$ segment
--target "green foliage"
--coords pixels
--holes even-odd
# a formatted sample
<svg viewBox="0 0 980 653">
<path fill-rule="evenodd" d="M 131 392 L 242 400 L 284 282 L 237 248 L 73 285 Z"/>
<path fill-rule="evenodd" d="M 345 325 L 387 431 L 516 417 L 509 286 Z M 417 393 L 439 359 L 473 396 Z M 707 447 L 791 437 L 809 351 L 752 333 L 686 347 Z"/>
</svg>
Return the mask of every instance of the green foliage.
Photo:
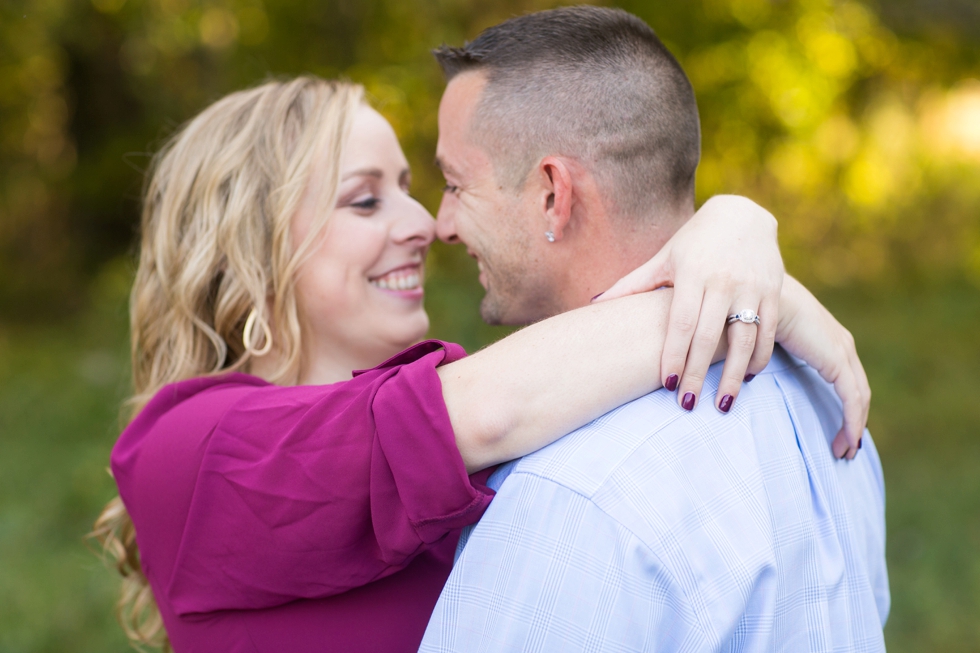
<svg viewBox="0 0 980 653">
<path fill-rule="evenodd" d="M 310 72 L 328 77 L 345 76 L 365 84 L 374 102 L 394 124 L 413 165 L 417 194 L 431 210 L 437 206 L 441 181 L 432 163 L 442 79 L 428 51 L 442 42 L 459 43 L 508 16 L 562 4 L 555 0 L 324 0 L 8 0 L 0 6 L 0 310 L 3 321 L 41 315 L 62 315 L 79 306 L 85 285 L 103 263 L 131 248 L 142 176 L 148 156 L 171 131 L 221 95 L 268 78 Z M 903 31 L 891 29 L 872 6 L 855 0 L 701 0 L 683 3 L 624 0 L 618 4 L 650 21 L 686 67 L 698 92 L 704 128 L 704 157 L 699 173 L 698 198 L 721 192 L 744 192 L 772 209 L 780 219 L 788 263 L 804 279 L 833 285 L 855 280 L 980 278 L 980 50 L 974 37 L 980 18 L 955 0 L 945 2 L 945 22 L 918 0 L 884 4 Z M 436 271 L 453 276 L 470 270 L 463 256 L 446 252 L 437 257 Z M 906 27 L 915 15 L 933 20 L 929 29 Z"/>
<path fill-rule="evenodd" d="M 511 15 L 565 4 L 554 0 L 3 0 L 0 8 L 0 561 L 0 651 L 127 651 L 110 613 L 115 579 L 82 545 L 82 536 L 114 488 L 104 469 L 119 427 L 118 408 L 127 391 L 125 299 L 143 168 L 163 137 L 221 95 L 268 78 L 308 73 L 358 80 L 397 130 L 413 168 L 414 192 L 431 211 L 438 206 L 442 181 L 432 162 L 442 78 L 428 51 L 441 43 L 457 44 Z M 646 19 L 687 69 L 698 93 L 704 137 L 697 196 L 726 192 L 746 193 L 775 212 L 789 268 L 817 286 L 845 286 L 826 295 L 829 306 L 855 334 L 875 391 L 871 425 L 886 469 L 893 610 L 887 633 L 890 651 L 980 650 L 980 496 L 977 392 L 980 388 L 980 299 L 975 287 L 980 281 L 980 15 L 974 0 L 840 0 L 694 0 L 687 2 L 624 0 L 614 3 Z M 433 336 L 461 342 L 471 351 L 507 332 L 483 325 L 476 310 L 482 293 L 465 252 L 436 244 L 430 257 L 427 299 Z"/>
</svg>

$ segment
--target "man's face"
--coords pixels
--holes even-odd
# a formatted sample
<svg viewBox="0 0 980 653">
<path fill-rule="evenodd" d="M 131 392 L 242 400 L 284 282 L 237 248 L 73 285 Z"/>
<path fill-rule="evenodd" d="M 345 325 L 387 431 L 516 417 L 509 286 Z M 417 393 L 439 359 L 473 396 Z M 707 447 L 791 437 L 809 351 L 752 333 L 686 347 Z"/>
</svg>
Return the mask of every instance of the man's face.
<svg viewBox="0 0 980 653">
<path fill-rule="evenodd" d="M 475 142 L 472 121 L 486 81 L 482 72 L 468 72 L 457 75 L 449 84 L 440 103 L 437 160 L 447 183 L 437 217 L 437 235 L 447 243 L 463 243 L 478 263 L 480 281 L 486 291 L 481 307 L 481 316 L 489 324 L 525 324 L 555 313 L 553 297 L 539 240 L 545 242 L 543 222 L 537 231 L 531 197 L 504 187 L 499 183 L 489 154 Z"/>
</svg>

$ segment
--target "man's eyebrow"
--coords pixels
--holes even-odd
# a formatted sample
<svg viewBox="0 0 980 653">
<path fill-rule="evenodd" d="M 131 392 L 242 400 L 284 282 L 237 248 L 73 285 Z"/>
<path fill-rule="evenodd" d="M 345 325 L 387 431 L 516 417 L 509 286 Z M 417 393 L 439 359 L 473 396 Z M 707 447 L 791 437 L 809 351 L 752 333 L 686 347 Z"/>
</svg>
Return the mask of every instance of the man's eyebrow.
<svg viewBox="0 0 980 653">
<path fill-rule="evenodd" d="M 379 179 L 383 178 L 383 172 L 377 168 L 362 168 L 343 174 L 342 181 L 349 179 L 356 176 L 367 176 Z"/>
<path fill-rule="evenodd" d="M 435 166 L 445 173 L 454 174 L 453 168 L 448 164 L 437 156 L 434 161 Z"/>
</svg>

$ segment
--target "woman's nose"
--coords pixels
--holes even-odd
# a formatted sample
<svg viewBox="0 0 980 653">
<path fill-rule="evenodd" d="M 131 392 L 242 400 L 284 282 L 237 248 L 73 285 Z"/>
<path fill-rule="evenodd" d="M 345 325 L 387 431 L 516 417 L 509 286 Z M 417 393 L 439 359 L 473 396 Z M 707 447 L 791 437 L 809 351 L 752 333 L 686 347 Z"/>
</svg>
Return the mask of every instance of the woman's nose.
<svg viewBox="0 0 980 653">
<path fill-rule="evenodd" d="M 399 243 L 408 243 L 422 247 L 426 247 L 431 244 L 435 237 L 436 224 L 434 219 L 428 211 L 414 199 L 409 197 L 404 207 L 399 211 L 400 215 L 392 229 L 392 239 Z"/>
</svg>

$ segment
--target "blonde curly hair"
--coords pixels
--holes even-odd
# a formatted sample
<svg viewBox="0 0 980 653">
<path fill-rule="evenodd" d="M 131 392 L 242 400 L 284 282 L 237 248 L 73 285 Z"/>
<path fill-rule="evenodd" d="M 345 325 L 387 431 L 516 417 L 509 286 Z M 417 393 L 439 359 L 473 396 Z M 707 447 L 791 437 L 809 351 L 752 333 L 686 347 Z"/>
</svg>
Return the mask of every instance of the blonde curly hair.
<svg viewBox="0 0 980 653">
<path fill-rule="evenodd" d="M 154 158 L 143 195 L 139 264 L 130 299 L 131 349 L 134 394 L 128 403 L 132 419 L 164 385 L 191 378 L 248 369 L 250 360 L 274 337 L 280 363 L 268 380 L 281 384 L 295 384 L 302 371 L 300 324 L 294 290 L 295 273 L 324 227 L 329 211 L 318 211 L 317 223 L 302 243 L 291 243 L 290 223 L 310 179 L 315 162 L 324 165 L 320 206 L 333 206 L 339 181 L 339 165 L 355 112 L 363 101 L 363 89 L 358 85 L 306 76 L 287 81 L 276 81 L 226 96 L 207 108 L 172 137 Z M 109 502 L 96 522 L 92 533 L 123 578 L 117 607 L 120 623 L 133 645 L 170 648 L 160 613 L 141 565 L 134 526 L 119 496 Z M 251 311 L 258 329 L 251 329 L 251 342 L 243 343 L 245 324 Z"/>
</svg>

